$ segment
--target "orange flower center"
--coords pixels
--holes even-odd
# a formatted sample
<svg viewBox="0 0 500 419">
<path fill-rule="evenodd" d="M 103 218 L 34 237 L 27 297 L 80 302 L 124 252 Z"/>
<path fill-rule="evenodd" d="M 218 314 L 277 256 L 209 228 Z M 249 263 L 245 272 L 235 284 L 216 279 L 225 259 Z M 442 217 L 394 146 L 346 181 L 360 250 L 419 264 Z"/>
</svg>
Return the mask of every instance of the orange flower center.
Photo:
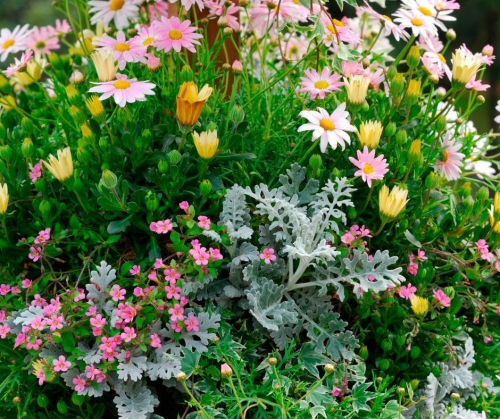
<svg viewBox="0 0 500 419">
<path fill-rule="evenodd" d="M 419 10 L 423 15 L 428 16 L 433 16 L 432 11 L 429 9 L 425 7 L 421 6 L 420 8 L 419 6 Z"/>
<path fill-rule="evenodd" d="M 329 86 L 328 82 L 323 80 L 318 80 L 320 81 L 315 82 L 314 87 L 318 89 L 323 90 L 329 87 Z"/>
<path fill-rule="evenodd" d="M 418 26 L 419 27 L 423 25 L 423 21 L 420 19 L 415 17 L 411 19 L 411 23 L 415 26 Z"/>
<path fill-rule="evenodd" d="M 363 168 L 363 172 L 366 174 L 370 174 L 374 172 L 373 166 L 368 163 L 365 163 L 364 167 Z"/>
<path fill-rule="evenodd" d="M 319 121 L 319 125 L 326 131 L 331 131 L 335 130 L 335 126 L 334 122 L 329 119 L 325 118 L 324 118 Z"/>
<path fill-rule="evenodd" d="M 15 44 L 15 40 L 11 39 L 7 40 L 3 43 L 2 48 L 2 49 L 6 49 L 14 45 Z"/>
<path fill-rule="evenodd" d="M 447 150 L 443 150 L 441 156 L 441 160 L 443 163 L 447 163 L 449 159 L 449 155 Z"/>
<path fill-rule="evenodd" d="M 126 43 L 119 43 L 115 45 L 115 50 L 122 52 L 128 51 L 130 50 L 130 46 Z"/>
<path fill-rule="evenodd" d="M 109 4 L 109 9 L 112 11 L 117 11 L 122 9 L 124 5 L 125 1 L 126 0 L 111 0 Z"/>
<path fill-rule="evenodd" d="M 143 45 L 146 46 L 147 46 L 154 42 L 155 41 L 155 37 L 150 37 L 146 38 L 143 42 Z"/>
<path fill-rule="evenodd" d="M 128 81 L 124 80 L 119 80 L 115 82 L 114 81 L 113 85 L 116 89 L 123 90 L 128 89 L 131 85 Z"/>
<path fill-rule="evenodd" d="M 437 55 L 441 62 L 446 63 L 446 60 L 444 56 L 440 53 L 437 54 Z"/>
<path fill-rule="evenodd" d="M 183 38 L 182 32 L 176 29 L 173 29 L 169 31 L 169 38 L 172 40 L 179 40 Z"/>
</svg>

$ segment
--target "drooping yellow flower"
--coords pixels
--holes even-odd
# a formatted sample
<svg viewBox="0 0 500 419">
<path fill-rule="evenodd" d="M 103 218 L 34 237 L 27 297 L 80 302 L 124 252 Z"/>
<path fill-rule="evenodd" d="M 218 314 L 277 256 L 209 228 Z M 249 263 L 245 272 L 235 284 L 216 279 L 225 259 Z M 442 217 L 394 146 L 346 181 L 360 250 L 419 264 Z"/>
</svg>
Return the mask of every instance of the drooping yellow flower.
<svg viewBox="0 0 500 419">
<path fill-rule="evenodd" d="M 429 308 L 429 303 L 427 299 L 422 297 L 416 296 L 415 296 L 410 300 L 411 302 L 411 307 L 414 313 L 418 316 L 425 316 Z"/>
<path fill-rule="evenodd" d="M 381 218 L 383 222 L 387 222 L 391 221 L 397 217 L 405 208 L 407 202 L 408 202 L 407 198 L 408 190 L 398 188 L 396 185 L 389 194 L 389 188 L 385 185 L 383 185 L 379 193 L 379 209 Z"/>
<path fill-rule="evenodd" d="M 452 55 L 452 80 L 462 85 L 467 84 L 478 71 L 482 63 L 480 59 L 469 51 L 459 48 Z"/>
<path fill-rule="evenodd" d="M 362 123 L 361 123 L 359 131 L 357 134 L 362 148 L 366 146 L 371 149 L 373 149 L 377 147 L 379 143 L 383 129 L 381 123 L 378 121 L 367 121 Z"/>
<path fill-rule="evenodd" d="M 48 158 L 48 162 L 43 161 L 44 165 L 59 181 L 63 182 L 71 177 L 73 173 L 73 163 L 70 148 L 66 146 L 66 148 L 57 151 L 57 158 L 51 154 Z"/>
<path fill-rule="evenodd" d="M 18 71 L 12 77 L 14 81 L 24 86 L 28 86 L 32 84 L 36 81 L 40 80 L 44 69 L 47 64 L 47 61 L 39 56 L 35 56 L 26 66 L 26 70 L 22 72 Z"/>
<path fill-rule="evenodd" d="M 370 78 L 363 75 L 355 75 L 348 78 L 349 79 L 344 78 L 344 84 L 346 89 L 347 95 L 347 103 L 357 106 L 361 106 L 364 102 L 366 98 L 367 92 L 370 82 Z"/>
<path fill-rule="evenodd" d="M 212 93 L 213 89 L 206 84 L 199 92 L 196 83 L 190 82 L 185 82 L 180 87 L 176 102 L 176 117 L 180 124 L 186 126 L 191 126 L 195 125 L 199 118 L 206 102 Z"/>
<path fill-rule="evenodd" d="M 91 54 L 91 58 L 94 64 L 100 82 L 107 82 L 115 79 L 118 67 L 115 63 L 115 61 L 112 50 L 109 48 L 102 48 Z"/>
<path fill-rule="evenodd" d="M 200 157 L 204 159 L 211 159 L 215 154 L 217 150 L 219 144 L 219 140 L 217 137 L 217 131 L 216 130 L 212 131 L 207 131 L 200 134 L 194 131 L 192 134 L 194 143 L 197 151 Z"/>
<path fill-rule="evenodd" d="M 9 199 L 8 188 L 7 184 L 0 184 L 0 215 L 4 215 L 7 211 Z"/>
</svg>

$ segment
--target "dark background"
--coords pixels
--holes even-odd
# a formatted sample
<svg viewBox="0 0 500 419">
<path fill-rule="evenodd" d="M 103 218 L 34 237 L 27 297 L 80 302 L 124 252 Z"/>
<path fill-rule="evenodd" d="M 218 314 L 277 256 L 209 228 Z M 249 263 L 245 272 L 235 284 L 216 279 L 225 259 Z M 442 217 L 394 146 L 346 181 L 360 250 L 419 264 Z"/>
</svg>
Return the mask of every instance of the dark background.
<svg viewBox="0 0 500 419">
<path fill-rule="evenodd" d="M 495 50 L 495 55 L 499 56 L 499 60 L 487 69 L 484 82 L 492 86 L 489 91 L 482 93 L 487 99 L 487 103 L 478 109 L 473 116 L 479 131 L 486 131 L 499 126 L 493 126 L 493 118 L 499 113 L 494 109 L 500 95 L 500 0 L 458 0 L 461 6 L 460 10 L 453 12 L 458 21 L 450 22 L 448 26 L 453 28 L 457 34 L 457 39 L 452 46 L 451 50 L 465 43 L 472 52 L 480 52 L 485 44 L 491 44 Z M 62 17 L 52 6 L 52 0 L 0 0 L 0 28 L 6 27 L 11 29 L 18 24 L 30 23 L 30 25 L 40 25 L 53 24 L 54 20 Z M 387 8 L 386 14 L 392 13 L 400 4 L 400 0 L 386 0 Z M 332 0 L 330 2 L 332 13 L 335 17 L 343 16 L 336 8 L 336 2 Z M 346 6 L 344 13 L 352 16 L 352 8 Z M 379 7 L 376 3 L 372 3 L 374 9 Z M 63 3 L 67 0 L 55 0 Z"/>
</svg>

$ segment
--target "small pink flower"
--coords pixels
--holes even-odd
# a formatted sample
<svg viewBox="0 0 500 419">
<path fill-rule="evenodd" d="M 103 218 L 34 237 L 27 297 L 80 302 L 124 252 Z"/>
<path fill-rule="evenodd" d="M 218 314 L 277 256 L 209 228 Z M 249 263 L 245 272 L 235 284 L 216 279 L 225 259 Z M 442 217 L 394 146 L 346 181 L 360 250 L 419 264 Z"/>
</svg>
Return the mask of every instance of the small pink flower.
<svg viewBox="0 0 500 419">
<path fill-rule="evenodd" d="M 42 386 L 45 381 L 46 376 L 44 371 L 43 368 L 41 368 L 37 371 L 36 376 L 38 379 L 38 384 Z"/>
<path fill-rule="evenodd" d="M 211 261 L 221 260 L 223 259 L 223 255 L 221 253 L 219 249 L 215 248 L 209 248 L 210 257 Z"/>
<path fill-rule="evenodd" d="M 66 360 L 65 356 L 61 355 L 60 355 L 58 359 L 54 360 L 53 361 L 54 372 L 63 372 L 68 371 L 68 368 L 71 367 L 71 362 L 67 361 Z"/>
<path fill-rule="evenodd" d="M 77 375 L 72 381 L 75 386 L 74 390 L 78 392 L 84 390 L 87 384 L 85 379 L 83 378 L 79 375 Z"/>
<path fill-rule="evenodd" d="M 143 289 L 139 287 L 135 287 L 133 291 L 134 296 L 139 297 L 143 297 L 145 295 Z"/>
<path fill-rule="evenodd" d="M 135 265 L 130 269 L 129 273 L 132 275 L 139 275 L 140 273 L 140 267 L 139 265 Z"/>
<path fill-rule="evenodd" d="M 110 293 L 109 293 L 113 300 L 117 302 L 125 299 L 126 290 L 119 287 L 121 286 L 118 285 L 114 285 L 110 291 Z"/>
<path fill-rule="evenodd" d="M 188 317 L 185 321 L 186 329 L 188 332 L 193 331 L 197 332 L 198 330 L 199 332 L 199 322 L 193 313 L 190 313 Z"/>
<path fill-rule="evenodd" d="M 129 327 L 125 327 L 124 330 L 124 331 L 121 335 L 121 336 L 125 342 L 129 342 L 137 336 L 134 328 Z"/>
<path fill-rule="evenodd" d="M 205 216 L 199 216 L 198 219 L 198 224 L 197 222 L 198 227 L 202 228 L 206 230 L 210 230 L 210 226 L 211 222 L 209 218 Z"/>
<path fill-rule="evenodd" d="M 181 288 L 176 286 L 175 287 L 175 282 L 174 285 L 171 284 L 167 286 L 165 286 L 165 290 L 168 299 L 172 299 L 173 298 L 178 300 L 180 297 Z"/>
<path fill-rule="evenodd" d="M 0 287 L 0 295 L 6 295 L 10 292 L 11 288 L 9 285 L 5 284 L 1 284 Z"/>
<path fill-rule="evenodd" d="M 418 249 L 416 259 L 419 260 L 425 260 L 429 259 L 425 256 L 425 252 L 426 251 Z"/>
<path fill-rule="evenodd" d="M 341 238 L 341 241 L 346 244 L 350 244 L 355 240 L 355 236 L 350 232 L 346 232 Z"/>
<path fill-rule="evenodd" d="M 30 172 L 29 176 L 30 178 L 33 183 L 42 176 L 42 160 L 41 160 L 36 164 L 34 165 Z"/>
<path fill-rule="evenodd" d="M 51 230 L 50 228 L 46 228 L 46 229 L 40 231 L 34 241 L 35 244 L 43 244 L 50 240 L 50 234 Z"/>
<path fill-rule="evenodd" d="M 180 323 L 180 322 L 175 321 L 171 321 L 171 325 L 174 331 L 178 333 L 182 331 L 183 327 Z"/>
<path fill-rule="evenodd" d="M 243 71 L 243 64 L 238 60 L 234 60 L 231 67 L 232 67 L 233 72 L 238 73 L 236 74 L 241 74 Z"/>
<path fill-rule="evenodd" d="M 31 328 L 35 330 L 43 330 L 45 326 L 45 319 L 44 319 L 40 316 L 36 316 L 31 320 L 30 324 Z"/>
<path fill-rule="evenodd" d="M 192 248 L 189 252 L 193 257 L 195 261 L 196 265 L 208 265 L 209 260 L 211 255 L 207 252 L 205 247 L 202 247 L 198 249 Z"/>
<path fill-rule="evenodd" d="M 492 342 L 492 337 L 488 336 L 486 336 L 483 338 L 483 342 L 486 344 L 488 344 L 491 340 Z"/>
<path fill-rule="evenodd" d="M 414 298 L 415 295 L 414 294 L 417 290 L 417 288 L 410 283 L 409 282 L 407 286 L 402 286 L 400 289 L 398 293 L 400 297 L 406 299 L 410 300 L 410 299 Z"/>
<path fill-rule="evenodd" d="M 168 268 L 166 269 L 165 269 L 163 273 L 164 273 L 165 279 L 171 281 L 175 281 L 181 277 L 181 276 L 177 271 L 175 268 Z"/>
<path fill-rule="evenodd" d="M 354 173 L 355 176 L 361 176 L 362 180 L 370 187 L 372 186 L 372 180 L 378 180 L 383 179 L 384 175 L 388 172 L 388 165 L 383 155 L 381 155 L 375 158 L 375 150 L 369 151 L 368 147 L 365 145 L 363 151 L 357 150 L 357 156 L 358 160 L 352 157 L 349 157 L 350 162 L 358 168 L 359 170 Z"/>
<path fill-rule="evenodd" d="M 342 393 L 342 389 L 335 386 L 332 391 L 332 396 L 337 397 L 339 397 Z"/>
<path fill-rule="evenodd" d="M 176 17 L 167 18 L 162 16 L 161 21 L 156 19 L 153 23 L 153 28 L 157 34 L 157 38 L 153 44 L 158 50 L 163 50 L 164 52 L 168 52 L 173 49 L 177 52 L 181 52 L 181 48 L 185 48 L 192 53 L 196 52 L 194 45 L 198 45 L 201 43 L 197 40 L 204 37 L 200 34 L 196 33 L 198 28 L 190 26 L 191 22 L 188 20 L 181 21 Z"/>
<path fill-rule="evenodd" d="M 170 315 L 170 320 L 173 321 L 180 321 L 184 320 L 184 309 L 180 304 L 176 304 L 171 308 L 167 311 Z"/>
<path fill-rule="evenodd" d="M 7 335 L 10 331 L 10 327 L 8 325 L 4 324 L 5 325 L 0 325 L 0 338 L 5 339 Z"/>
<path fill-rule="evenodd" d="M 189 204 L 188 201 L 182 201 L 179 205 L 180 209 L 181 209 L 187 213 L 189 208 Z"/>
<path fill-rule="evenodd" d="M 107 320 L 104 318 L 103 318 L 101 314 L 97 314 L 95 317 L 90 319 L 90 323 L 92 326 L 101 328 L 105 325 L 107 324 Z"/>
<path fill-rule="evenodd" d="M 419 266 L 418 265 L 417 263 L 410 263 L 408 267 L 407 268 L 407 272 L 412 275 L 415 276 L 417 275 Z"/>
<path fill-rule="evenodd" d="M 155 333 L 150 336 L 151 339 L 150 346 L 154 348 L 161 348 L 161 341 L 158 335 L 158 334 Z"/>
<path fill-rule="evenodd" d="M 261 260 L 264 260 L 265 264 L 270 264 L 271 262 L 276 260 L 275 252 L 274 249 L 270 248 L 265 248 L 259 256 Z"/>
<path fill-rule="evenodd" d="M 28 350 L 32 350 L 30 349 L 37 351 L 39 350 L 42 343 L 42 340 L 38 338 L 34 337 L 36 338 L 31 337 L 26 343 L 26 347 Z"/>
<path fill-rule="evenodd" d="M 433 295 L 437 302 L 444 307 L 448 307 L 450 306 L 451 298 L 444 293 L 441 289 L 439 289 L 433 291 Z"/>
<path fill-rule="evenodd" d="M 165 234 L 172 230 L 173 229 L 173 225 L 170 219 L 166 219 L 166 220 L 156 222 L 152 222 L 150 225 L 150 230 L 157 233 L 158 234 Z"/>
<path fill-rule="evenodd" d="M 31 288 L 33 282 L 32 280 L 25 278 L 27 279 L 25 279 L 21 282 L 22 286 L 22 288 L 26 289 L 27 288 Z"/>
<path fill-rule="evenodd" d="M 55 331 L 63 328 L 64 319 L 63 316 L 58 316 L 57 314 L 53 314 L 46 322 L 50 327 L 50 331 L 54 332 Z"/>
<path fill-rule="evenodd" d="M 42 256 L 42 248 L 40 247 L 36 247 L 32 246 L 31 248 L 30 246 L 30 252 L 28 256 L 29 258 L 33 260 L 33 262 L 37 262 Z"/>
</svg>

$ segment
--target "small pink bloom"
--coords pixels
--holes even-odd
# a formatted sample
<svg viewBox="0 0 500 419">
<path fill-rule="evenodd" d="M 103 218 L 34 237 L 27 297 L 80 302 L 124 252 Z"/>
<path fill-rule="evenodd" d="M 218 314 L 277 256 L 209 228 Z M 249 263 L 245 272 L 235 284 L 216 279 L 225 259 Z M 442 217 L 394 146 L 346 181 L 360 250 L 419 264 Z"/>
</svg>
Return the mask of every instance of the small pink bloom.
<svg viewBox="0 0 500 419">
<path fill-rule="evenodd" d="M 206 247 L 202 247 L 198 249 L 192 248 L 189 252 L 193 257 L 197 265 L 207 265 L 209 261 L 210 257 L 210 254 L 206 252 Z"/>
<path fill-rule="evenodd" d="M 189 204 L 188 201 L 182 201 L 179 205 L 180 209 L 181 209 L 187 213 L 189 208 Z"/>
<path fill-rule="evenodd" d="M 161 341 L 158 335 L 158 334 L 155 333 L 150 336 L 151 339 L 150 346 L 154 348 L 161 348 Z"/>
<path fill-rule="evenodd" d="M 177 333 L 182 331 L 183 327 L 179 322 L 175 321 L 171 322 L 171 324 L 174 331 L 177 332 Z"/>
<path fill-rule="evenodd" d="M 38 383 L 39 385 L 43 385 L 44 382 L 46 377 L 45 373 L 43 369 L 44 368 L 40 368 L 37 372 L 36 376 L 38 379 Z"/>
<path fill-rule="evenodd" d="M 210 230 L 210 226 L 211 222 L 209 218 L 205 216 L 199 216 L 198 219 L 198 224 L 197 222 L 198 227 L 202 228 L 206 230 Z"/>
<path fill-rule="evenodd" d="M 42 256 L 42 248 L 40 247 L 36 247 L 32 246 L 31 248 L 30 246 L 30 252 L 28 256 L 29 258 L 33 260 L 33 262 L 37 262 Z"/>
<path fill-rule="evenodd" d="M 25 279 L 21 282 L 22 286 L 22 288 L 27 289 L 25 288 L 30 288 L 32 285 L 32 280 L 25 278 L 27 279 Z"/>
<path fill-rule="evenodd" d="M 436 290 L 434 290 L 433 293 L 434 298 L 438 301 L 438 303 L 444 307 L 449 307 L 450 305 L 451 300 L 449 296 L 448 296 L 440 289 Z"/>
<path fill-rule="evenodd" d="M 270 264 L 271 262 L 276 260 L 274 249 L 270 248 L 265 248 L 259 256 L 261 260 L 264 260 L 265 264 Z"/>
<path fill-rule="evenodd" d="M 223 259 L 223 255 L 221 253 L 219 249 L 215 248 L 209 248 L 210 257 L 211 261 L 221 260 Z"/>
<path fill-rule="evenodd" d="M 51 230 L 50 228 L 46 228 L 46 229 L 40 231 L 34 241 L 35 244 L 43 244 L 50 240 L 50 234 Z"/>
<path fill-rule="evenodd" d="M 71 362 L 67 361 L 66 360 L 65 356 L 61 355 L 60 355 L 58 359 L 54 360 L 53 361 L 54 372 L 64 372 L 69 370 L 67 369 L 71 366 Z"/>
<path fill-rule="evenodd" d="M 6 295 L 10 292 L 11 288 L 9 285 L 5 284 L 1 284 L 0 287 L 0 295 Z"/>
<path fill-rule="evenodd" d="M 339 397 L 342 393 L 343 390 L 342 389 L 335 386 L 332 391 L 332 396 L 337 397 Z"/>
<path fill-rule="evenodd" d="M 121 335 L 121 336 L 125 342 L 129 342 L 137 336 L 134 328 L 130 327 L 126 327 L 125 326 L 124 331 Z"/>
<path fill-rule="evenodd" d="M 355 240 L 355 236 L 350 232 L 346 232 L 341 238 L 341 241 L 346 244 L 350 244 Z"/>
<path fill-rule="evenodd" d="M 42 160 L 41 160 L 36 164 L 34 165 L 30 172 L 29 176 L 30 178 L 33 183 L 42 176 Z"/>
<path fill-rule="evenodd" d="M 178 300 L 180 297 L 181 288 L 171 284 L 172 285 L 165 286 L 165 290 L 168 299 L 172 299 L 173 298 Z"/>
<path fill-rule="evenodd" d="M 139 275 L 140 273 L 140 267 L 139 265 L 135 265 L 130 269 L 129 273 L 132 275 Z"/>
<path fill-rule="evenodd" d="M 199 322 L 196 318 L 196 316 L 192 313 L 190 313 L 188 317 L 185 321 L 186 329 L 188 332 L 193 331 L 197 332 L 198 330 L 199 332 Z"/>
<path fill-rule="evenodd" d="M 418 249 L 420 250 L 417 251 L 417 257 L 415 257 L 419 260 L 425 260 L 429 259 L 425 256 L 425 252 L 426 251 Z"/>
<path fill-rule="evenodd" d="M 417 288 L 410 283 L 409 282 L 407 286 L 402 286 L 400 289 L 398 293 L 400 297 L 406 299 L 410 300 L 410 299 L 414 298 L 415 295 L 414 294 L 417 290 Z"/>
<path fill-rule="evenodd" d="M 486 344 L 488 344 L 491 340 L 492 342 L 492 337 L 488 336 L 486 336 L 483 338 L 483 342 Z"/>
<path fill-rule="evenodd" d="M 369 151 L 368 147 L 365 145 L 363 151 L 357 150 L 357 156 L 358 160 L 352 157 L 349 157 L 350 162 L 358 168 L 359 170 L 354 173 L 355 176 L 361 176 L 362 180 L 367 183 L 368 187 L 372 187 L 372 180 L 381 180 L 388 171 L 388 165 L 386 160 L 383 155 L 375 157 L 375 150 Z"/>
<path fill-rule="evenodd" d="M 165 269 L 163 273 L 164 273 L 165 279 L 171 281 L 175 281 L 181 277 L 181 275 L 177 272 L 175 268 L 168 268 L 166 269 Z"/>
<path fill-rule="evenodd" d="M 184 320 L 184 309 L 180 304 L 176 304 L 171 308 L 167 311 L 170 315 L 170 320 L 173 321 L 180 321 Z"/>
<path fill-rule="evenodd" d="M 407 268 L 407 272 L 412 275 L 415 276 L 417 275 L 419 266 L 418 265 L 417 263 L 410 263 L 408 267 Z"/>
<path fill-rule="evenodd" d="M 173 225 L 170 219 L 166 219 L 166 220 L 156 222 L 152 222 L 150 225 L 150 230 L 157 233 L 158 234 L 165 234 L 172 230 L 173 229 Z"/>
<path fill-rule="evenodd" d="M 87 384 L 85 379 L 83 378 L 79 375 L 77 375 L 72 381 L 75 386 L 74 390 L 78 392 L 84 390 Z"/>
<path fill-rule="evenodd" d="M 1 339 L 5 339 L 7 335 L 10 331 L 10 327 L 8 325 L 4 324 L 5 325 L 0 325 L 0 337 Z"/>
</svg>

